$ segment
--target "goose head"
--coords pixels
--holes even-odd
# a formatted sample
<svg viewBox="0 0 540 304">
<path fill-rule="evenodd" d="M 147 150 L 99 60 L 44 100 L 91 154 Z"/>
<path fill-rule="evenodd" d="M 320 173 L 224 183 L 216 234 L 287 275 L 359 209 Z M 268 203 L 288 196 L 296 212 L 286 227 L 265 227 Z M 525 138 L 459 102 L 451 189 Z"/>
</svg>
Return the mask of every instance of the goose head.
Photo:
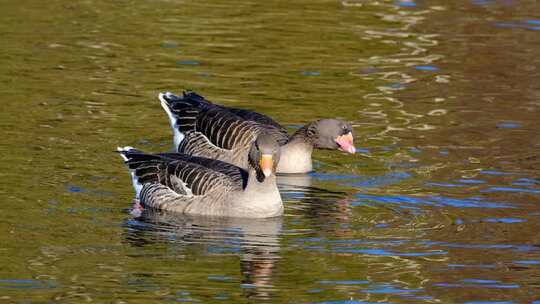
<svg viewBox="0 0 540 304">
<path fill-rule="evenodd" d="M 349 153 L 354 154 L 356 150 L 354 146 L 353 140 L 352 126 L 348 123 L 344 121 L 336 119 L 324 119 L 316 121 L 314 124 L 312 124 L 308 130 L 308 134 L 312 139 L 315 147 L 323 149 L 335 149 Z"/>
<path fill-rule="evenodd" d="M 261 133 L 252 144 L 250 149 L 249 156 L 249 162 L 251 166 L 255 169 L 260 176 L 264 181 L 264 177 L 268 177 L 276 173 L 277 164 L 279 163 L 280 155 L 280 147 L 278 143 L 272 135 L 265 133 Z"/>
</svg>

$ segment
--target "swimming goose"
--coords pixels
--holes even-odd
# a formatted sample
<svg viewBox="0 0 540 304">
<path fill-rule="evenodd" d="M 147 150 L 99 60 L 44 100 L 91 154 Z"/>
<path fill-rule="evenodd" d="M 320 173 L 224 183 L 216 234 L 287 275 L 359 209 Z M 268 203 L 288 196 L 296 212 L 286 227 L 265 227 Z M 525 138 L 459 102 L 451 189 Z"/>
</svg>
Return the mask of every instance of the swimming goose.
<svg viewBox="0 0 540 304">
<path fill-rule="evenodd" d="M 244 170 L 236 166 L 217 160 L 175 153 L 146 154 L 131 147 L 117 148 L 129 169 L 136 194 L 136 200 L 146 207 L 187 214 L 235 217 L 263 218 L 278 216 L 283 213 L 283 205 L 276 183 L 275 168 L 279 160 L 280 152 L 279 145 L 271 135 L 263 134 L 250 144 L 248 156 L 248 171 Z"/>
<path fill-rule="evenodd" d="M 277 168 L 277 173 L 306 173 L 312 171 L 312 156 L 313 149 L 333 149 L 355 154 L 351 124 L 335 119 L 323 119 L 312 122 L 302 127 L 290 136 L 284 128 L 268 116 L 255 112 L 242 109 L 230 108 L 212 103 L 194 92 L 184 92 L 181 97 L 168 92 L 158 94 L 162 107 L 167 112 L 174 135 L 174 146 L 177 151 L 193 155 L 217 159 L 234 164 L 243 168 L 247 168 L 247 160 L 241 157 L 255 135 L 263 131 L 272 134 L 281 146 L 281 159 Z"/>
</svg>

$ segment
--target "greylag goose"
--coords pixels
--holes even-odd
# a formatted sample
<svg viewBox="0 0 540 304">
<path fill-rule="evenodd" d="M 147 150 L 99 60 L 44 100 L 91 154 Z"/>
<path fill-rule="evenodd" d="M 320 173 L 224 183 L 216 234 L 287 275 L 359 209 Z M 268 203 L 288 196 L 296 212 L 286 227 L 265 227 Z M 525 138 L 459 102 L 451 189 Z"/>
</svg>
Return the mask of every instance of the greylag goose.
<svg viewBox="0 0 540 304">
<path fill-rule="evenodd" d="M 218 160 L 199 157 L 178 153 L 147 154 L 130 147 L 117 148 L 129 169 L 136 194 L 136 200 L 146 207 L 195 215 L 201 215 L 260 218 L 279 216 L 283 213 L 283 204 L 276 184 L 275 169 L 280 157 L 280 149 L 278 144 L 270 134 L 261 134 L 251 143 L 247 156 L 249 165 L 247 171 L 238 167 Z"/>
<path fill-rule="evenodd" d="M 174 146 L 177 151 L 193 155 L 217 159 L 228 162 L 243 168 L 247 168 L 247 160 L 241 156 L 246 155 L 245 150 L 249 147 L 249 143 L 261 132 L 267 132 L 273 135 L 281 146 L 281 158 L 277 168 L 277 173 L 306 173 L 312 171 L 312 155 L 313 149 L 333 149 L 355 154 L 351 124 L 335 119 L 323 119 L 312 122 L 302 127 L 290 136 L 282 126 L 269 117 L 259 113 L 242 109 L 230 108 L 212 103 L 194 92 L 186 92 L 180 97 L 168 92 L 158 94 L 162 107 L 167 112 L 174 135 Z"/>
</svg>

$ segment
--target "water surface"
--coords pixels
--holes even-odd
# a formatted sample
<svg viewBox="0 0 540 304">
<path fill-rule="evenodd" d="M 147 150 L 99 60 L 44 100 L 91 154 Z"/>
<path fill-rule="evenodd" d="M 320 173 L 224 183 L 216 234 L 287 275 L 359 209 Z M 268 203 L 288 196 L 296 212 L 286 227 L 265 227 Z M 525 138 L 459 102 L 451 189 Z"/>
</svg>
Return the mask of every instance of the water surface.
<svg viewBox="0 0 540 304">
<path fill-rule="evenodd" d="M 0 169 L 3 218 L 0 222 L 0 299 L 10 303 L 137 303 L 160 302 L 223 303 L 535 303 L 540 300 L 539 187 L 540 36 L 537 1 L 297 1 L 290 3 L 275 1 L 50 1 L 3 2 L 1 17 L 0 85 L 3 95 L 0 117 Z M 181 217 L 161 212 L 147 212 L 137 219 L 127 212 L 134 194 L 127 173 L 115 151 L 116 145 L 130 145 L 153 153 L 171 148 L 171 133 L 156 96 L 159 91 L 179 91 L 190 88 L 218 103 L 265 112 L 293 130 L 315 118 L 334 117 L 352 121 L 359 153 L 352 156 L 330 151 L 315 152 L 316 174 L 279 177 L 286 211 L 280 219 L 251 220 Z"/>
</svg>

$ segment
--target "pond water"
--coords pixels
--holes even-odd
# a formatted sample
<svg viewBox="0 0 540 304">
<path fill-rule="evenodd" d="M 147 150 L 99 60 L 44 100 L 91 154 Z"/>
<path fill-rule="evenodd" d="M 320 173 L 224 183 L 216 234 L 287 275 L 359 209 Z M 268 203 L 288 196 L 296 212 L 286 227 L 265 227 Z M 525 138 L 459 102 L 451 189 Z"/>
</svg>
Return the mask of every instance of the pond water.
<svg viewBox="0 0 540 304">
<path fill-rule="evenodd" d="M 179 0 L 145 1 L 6 1 L 1 4 L 0 86 L 2 93 L 0 160 L 2 211 L 0 242 L 0 301 L 8 303 L 176 303 L 540 303 L 540 18 L 540 7 L 535 0 L 384 1 L 358 0 L 330 1 L 201 1 Z M 328 116 L 352 121 L 359 153 L 352 155 L 323 150 L 315 153 L 316 173 L 279 177 L 286 210 L 282 218 L 263 220 L 248 220 L 186 217 L 154 211 L 135 219 L 128 211 L 134 193 L 125 167 L 114 150 L 119 145 L 130 145 L 153 153 L 170 149 L 172 136 L 165 116 L 156 98 L 159 92 L 192 89 L 215 102 L 258 110 L 294 129 L 307 122 Z"/>
</svg>

